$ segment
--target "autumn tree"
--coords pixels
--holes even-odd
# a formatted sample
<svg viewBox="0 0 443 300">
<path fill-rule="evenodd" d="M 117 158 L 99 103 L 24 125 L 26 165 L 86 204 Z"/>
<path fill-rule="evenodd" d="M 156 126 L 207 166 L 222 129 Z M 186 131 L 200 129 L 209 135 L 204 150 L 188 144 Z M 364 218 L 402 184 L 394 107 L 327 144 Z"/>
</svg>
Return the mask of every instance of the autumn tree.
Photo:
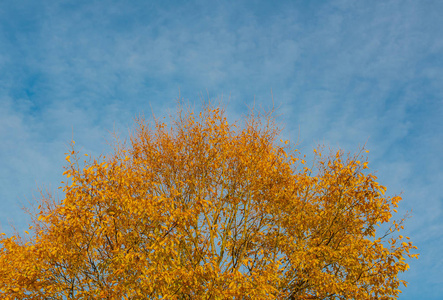
<svg viewBox="0 0 443 300">
<path fill-rule="evenodd" d="M 386 190 L 368 170 L 368 163 L 361 154 L 347 155 L 341 151 L 326 153 L 321 149 L 314 149 L 314 161 L 308 164 L 293 144 L 281 140 L 271 112 L 257 113 L 252 110 L 243 123 L 229 124 L 222 109 L 209 102 L 198 114 L 182 106 L 169 126 L 155 118 L 152 126 L 142 118 L 136 120 L 136 128 L 127 143 L 116 142 L 112 155 L 82 161 L 82 156 L 73 148 L 67 157 L 62 200 L 45 194 L 34 216 L 32 225 L 23 237 L 2 235 L 0 242 L 0 290 L 3 299 L 395 299 L 399 294 L 400 283 L 407 284 L 397 276 L 408 269 L 405 258 L 418 256 L 409 252 L 416 246 L 398 233 L 403 228 L 400 221 L 393 220 L 392 216 L 401 198 L 385 196 Z"/>
</svg>

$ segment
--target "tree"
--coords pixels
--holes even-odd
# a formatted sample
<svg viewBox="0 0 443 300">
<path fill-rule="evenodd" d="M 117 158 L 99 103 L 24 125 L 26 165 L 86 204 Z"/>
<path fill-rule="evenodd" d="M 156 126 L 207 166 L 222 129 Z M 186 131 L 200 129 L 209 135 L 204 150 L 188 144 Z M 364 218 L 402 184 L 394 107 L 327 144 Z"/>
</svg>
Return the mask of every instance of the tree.
<svg viewBox="0 0 443 300">
<path fill-rule="evenodd" d="M 312 299 L 393 299 L 398 297 L 400 283 L 407 284 L 397 276 L 408 269 L 405 258 L 418 256 L 409 252 L 416 246 L 395 233 L 403 228 L 400 222 L 392 220 L 392 214 L 401 198 L 384 196 L 386 188 L 376 182 L 376 177 L 366 171 L 368 162 L 360 154 L 346 155 L 341 151 L 322 156 L 323 150 L 315 149 L 314 163 L 308 168 L 305 158 L 287 141 L 277 141 L 279 132 L 271 113 L 250 113 L 241 128 L 227 122 L 224 110 L 209 103 L 197 115 L 182 107 L 170 126 L 156 120 L 152 127 L 142 118 L 136 120 L 137 127 L 127 144 L 116 141 L 113 154 L 80 163 L 80 154 L 72 147 L 64 174 L 68 179 L 63 185 L 64 197 L 60 201 L 49 195 L 43 195 L 26 239 L 17 235 L 1 238 L 0 267 L 0 289 L 5 299 Z M 380 234 L 380 225 L 388 225 L 388 232 Z"/>
</svg>

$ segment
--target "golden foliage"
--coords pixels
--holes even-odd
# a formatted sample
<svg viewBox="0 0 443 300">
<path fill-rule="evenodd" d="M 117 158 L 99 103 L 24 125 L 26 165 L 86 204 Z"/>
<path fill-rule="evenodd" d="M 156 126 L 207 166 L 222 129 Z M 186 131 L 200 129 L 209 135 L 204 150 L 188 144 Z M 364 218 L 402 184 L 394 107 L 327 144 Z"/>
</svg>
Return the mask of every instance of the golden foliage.
<svg viewBox="0 0 443 300">
<path fill-rule="evenodd" d="M 392 214 L 401 198 L 384 196 L 386 188 L 376 182 L 377 177 L 366 172 L 368 162 L 359 155 L 345 155 L 342 151 L 323 156 L 321 149 L 314 149 L 315 161 L 310 168 L 288 141 L 277 141 L 278 131 L 270 113 L 262 114 L 250 113 L 241 129 L 227 122 L 224 111 L 208 103 L 198 115 L 181 109 L 170 127 L 156 120 L 152 129 L 143 119 L 137 119 L 137 129 L 131 137 L 129 146 L 117 142 L 113 155 L 78 164 L 79 154 L 74 150 L 68 154 L 65 174 L 68 180 L 63 188 L 65 195 L 60 202 L 49 196 L 44 197 L 35 218 L 30 239 L 26 242 L 18 236 L 7 237 L 3 235 L 0 240 L 0 291 L 3 299 L 396 299 L 400 291 L 398 274 L 408 269 L 405 258 L 418 256 L 409 252 L 417 248 L 401 236 L 393 237 L 395 232 L 402 229 L 401 222 L 392 221 Z M 392 227 L 385 235 L 376 231 L 384 224 Z"/>
</svg>

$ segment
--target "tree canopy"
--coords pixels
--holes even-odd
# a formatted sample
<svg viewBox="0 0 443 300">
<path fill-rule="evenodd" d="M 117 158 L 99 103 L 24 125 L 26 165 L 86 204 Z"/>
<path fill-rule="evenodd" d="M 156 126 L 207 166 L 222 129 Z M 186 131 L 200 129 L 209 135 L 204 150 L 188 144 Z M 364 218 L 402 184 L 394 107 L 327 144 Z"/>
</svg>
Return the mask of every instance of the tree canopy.
<svg viewBox="0 0 443 300">
<path fill-rule="evenodd" d="M 340 150 L 327 152 L 321 147 L 314 149 L 314 158 L 311 163 L 288 141 L 279 140 L 280 131 L 275 124 L 272 112 L 257 113 L 252 110 L 242 123 L 229 124 L 224 109 L 209 102 L 197 113 L 181 105 L 170 126 L 156 119 L 150 124 L 142 118 L 136 119 L 136 128 L 126 143 L 116 140 L 113 153 L 96 158 L 85 158 L 73 147 L 67 158 L 62 200 L 48 194 L 43 195 L 33 217 L 33 224 L 23 237 L 17 234 L 8 238 L 4 233 L 0 240 L 0 292 L 5 299 L 396 299 L 400 292 L 400 283 L 407 284 L 397 276 L 409 268 L 405 259 L 418 256 L 410 252 L 415 246 L 398 232 L 403 229 L 402 220 L 394 220 L 393 215 L 401 197 L 385 195 L 386 189 L 369 170 L 365 150 L 351 155 Z"/>
</svg>

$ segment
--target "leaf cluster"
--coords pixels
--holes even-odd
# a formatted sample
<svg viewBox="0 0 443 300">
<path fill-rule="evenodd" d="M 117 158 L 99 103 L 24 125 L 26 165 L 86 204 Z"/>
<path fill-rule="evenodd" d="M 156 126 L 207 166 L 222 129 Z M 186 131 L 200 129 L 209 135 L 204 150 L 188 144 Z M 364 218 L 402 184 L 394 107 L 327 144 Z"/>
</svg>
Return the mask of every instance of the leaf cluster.
<svg viewBox="0 0 443 300">
<path fill-rule="evenodd" d="M 347 155 L 340 151 L 324 154 L 323 149 L 314 149 L 315 159 L 310 168 L 291 142 L 278 141 L 279 132 L 271 113 L 249 113 L 241 127 L 227 122 L 224 110 L 209 103 L 197 114 L 181 108 L 170 127 L 156 119 L 152 127 L 143 119 L 136 119 L 137 126 L 128 145 L 116 142 L 112 155 L 80 164 L 80 154 L 73 148 L 66 158 L 68 163 L 65 173 L 64 198 L 59 202 L 50 195 L 42 197 L 28 241 L 17 236 L 0 238 L 0 290 L 4 299 L 330 299 L 396 299 L 400 292 L 398 275 L 408 269 L 405 258 L 418 256 L 409 252 L 416 248 L 408 239 L 394 234 L 402 229 L 402 220 L 394 221 L 391 217 L 401 198 L 385 196 L 386 188 L 378 183 L 376 176 L 367 172 L 368 164 L 361 154 Z M 381 233 L 379 229 L 387 225 L 389 230 Z"/>
</svg>

